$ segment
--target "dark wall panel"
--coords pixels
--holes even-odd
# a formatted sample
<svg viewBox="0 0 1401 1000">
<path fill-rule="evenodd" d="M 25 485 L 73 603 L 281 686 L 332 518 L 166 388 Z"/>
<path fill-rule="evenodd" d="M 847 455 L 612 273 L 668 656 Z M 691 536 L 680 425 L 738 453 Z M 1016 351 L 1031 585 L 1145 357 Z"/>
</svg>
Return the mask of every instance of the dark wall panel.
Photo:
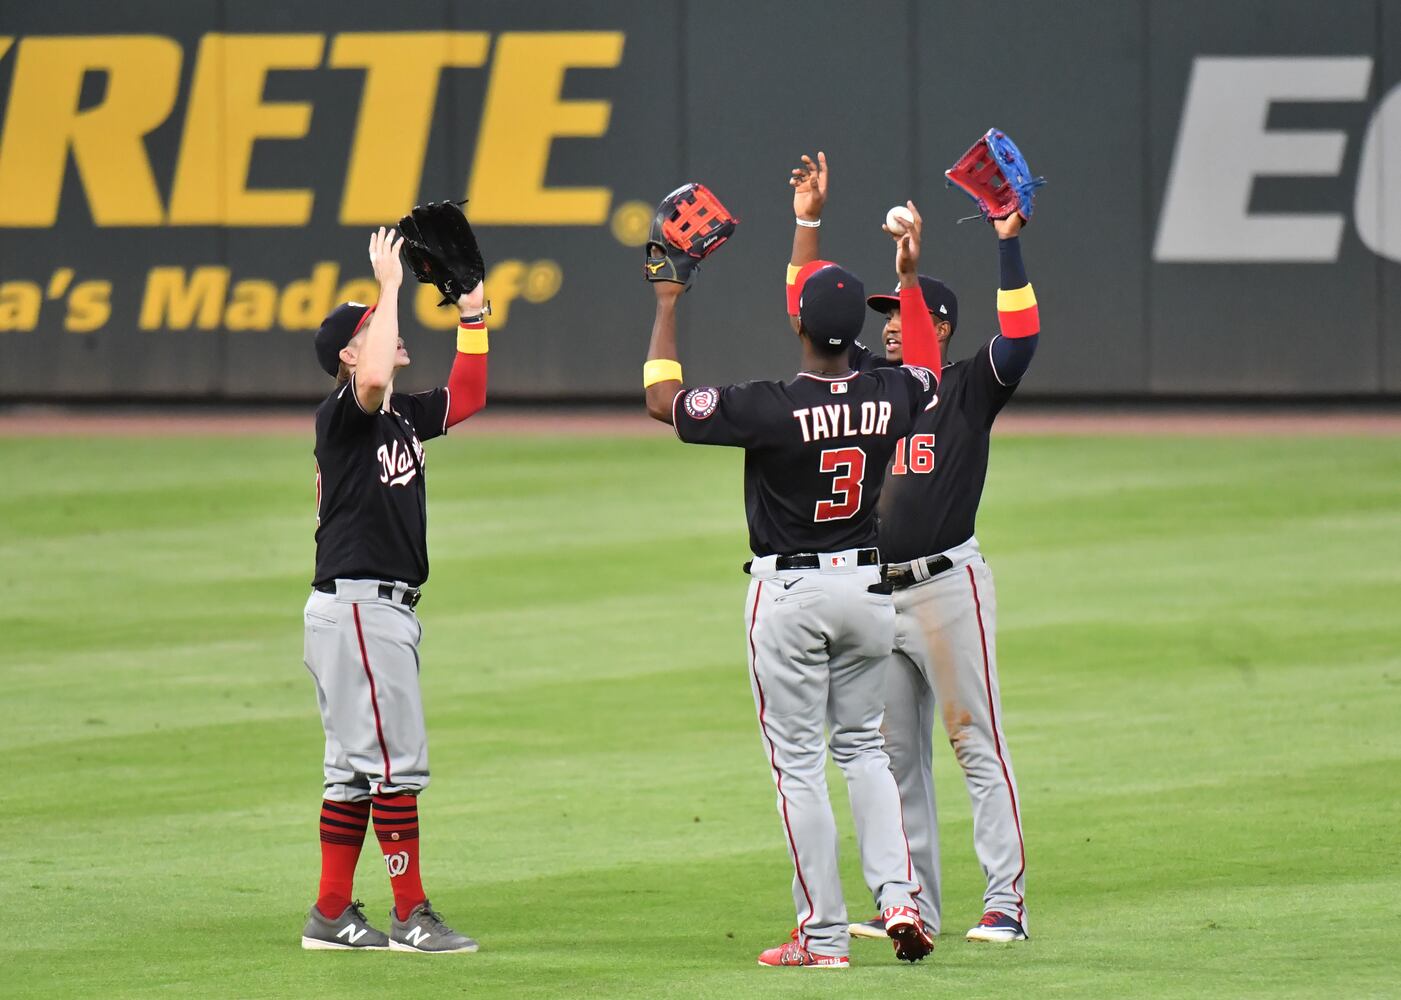
<svg viewBox="0 0 1401 1000">
<path fill-rule="evenodd" d="M 827 152 L 831 171 L 830 202 L 820 230 L 823 254 L 857 272 L 872 291 L 893 283 L 893 257 L 879 228 L 887 209 L 907 191 L 913 150 L 909 129 L 913 89 L 909 47 L 898 37 L 910 6 L 901 0 L 862 3 L 859 18 L 840 0 L 804 4 L 798 17 L 790 5 L 728 1 L 686 5 L 684 177 L 705 181 L 742 219 L 740 231 L 720 255 L 704 265 L 697 286 L 684 298 L 684 349 L 690 379 L 711 382 L 787 376 L 795 370 L 799 352 L 784 309 L 784 277 L 794 230 L 789 172 L 803 153 Z M 643 320 L 650 320 L 650 294 L 629 297 L 644 302 Z M 875 331 L 874 312 L 866 330 Z"/>
<path fill-rule="evenodd" d="M 994 237 L 981 223 L 950 227 L 948 221 L 974 212 L 973 202 L 945 185 L 943 172 L 987 127 L 1000 127 L 1016 140 L 1035 171 L 1049 178 L 1023 242 L 1028 271 L 1037 294 L 1046 331 L 1026 390 L 1078 393 L 1135 392 L 1147 389 L 1145 303 L 1144 97 L 1141 57 L 1145 46 L 1143 13 L 1138 4 L 1095 4 L 1095 31 L 1081 33 L 1080 20 L 1063 5 L 1028 4 L 1017 18 L 1017 32 L 1027 38 L 1052 39 L 1076 32 L 1073 51 L 1062 44 L 1036 44 L 989 51 L 986 12 L 979 7 L 952 6 L 937 13 L 921 5 L 918 17 L 920 64 L 919 107 L 919 187 L 929 225 L 928 272 L 941 273 L 960 295 L 961 328 L 951 353 L 964 357 L 996 332 L 997 262 Z"/>
<path fill-rule="evenodd" d="M 1360 142 L 1375 99 L 1375 69 L 1357 100 L 1279 102 L 1271 106 L 1266 125 L 1284 136 L 1305 131 L 1338 132 L 1346 139 L 1337 176 L 1256 178 L 1249 203 L 1253 213 L 1312 213 L 1341 217 L 1343 238 L 1336 258 L 1321 262 L 1223 263 L 1157 262 L 1150 270 L 1150 389 L 1170 393 L 1370 393 L 1380 389 L 1378 366 L 1377 260 L 1359 241 L 1351 219 Z M 1376 6 L 1374 0 L 1336 0 L 1323 18 L 1315 0 L 1252 0 L 1223 4 L 1208 0 L 1188 0 L 1180 4 L 1150 3 L 1150 110 L 1148 131 L 1154 205 L 1161 207 L 1179 131 L 1189 76 L 1197 56 L 1376 58 Z M 1237 133 L 1217 149 L 1219 184 L 1250 139 Z M 1316 86 L 1316 75 L 1294 64 L 1280 73 L 1303 91 Z M 1215 109 L 1233 108 L 1240 89 L 1225 85 L 1210 96 Z"/>
<path fill-rule="evenodd" d="M 1374 260 L 1379 282 L 1380 367 L 1383 390 L 1391 394 L 1401 393 L 1401 261 L 1386 261 L 1379 257 Z M 1377 191 L 1385 209 L 1384 226 L 1388 243 L 1401 249 L 1401 185 L 1396 181 L 1401 168 L 1401 93 L 1390 98 L 1393 113 L 1386 117 L 1378 128 L 1376 140 L 1384 152 L 1382 178 Z M 1401 8 L 1397 4 L 1381 2 L 1379 6 L 1379 63 L 1377 74 L 1379 95 L 1390 95 L 1401 86 Z"/>
<path fill-rule="evenodd" d="M 889 205 L 914 197 L 927 219 L 924 269 L 948 279 L 964 302 L 955 356 L 969 353 L 994 332 L 995 242 L 986 226 L 952 224 L 971 204 L 944 185 L 942 171 L 987 126 L 1005 128 L 1049 181 L 1024 244 L 1048 328 L 1026 391 L 1047 395 L 1401 394 L 1401 193 L 1392 180 L 1401 145 L 1401 98 L 1385 103 L 1401 78 L 1401 15 L 1386 0 L 1335 0 L 1321 18 L 1314 0 L 1014 3 L 1001 12 L 1032 45 L 991 45 L 985 11 L 913 0 L 706 3 L 406 0 L 389 8 L 364 0 L 312 5 L 58 1 L 0 7 L 0 35 L 18 39 L 0 59 L 0 129 L 25 117 L 11 97 L 22 45 L 45 37 L 76 44 L 91 36 L 152 37 L 176 68 L 163 79 L 158 58 L 145 64 L 147 96 L 172 83 L 170 112 L 149 122 L 142 144 L 159 207 L 141 222 L 100 218 L 96 202 L 130 211 L 143 182 L 123 174 L 131 200 L 89 199 L 91 181 L 69 155 L 53 225 L 27 214 L 44 205 L 41 158 L 28 143 L 3 150 L 30 187 L 0 188 L 0 326 L 34 287 L 44 294 L 35 330 L 0 330 L 0 399 L 88 397 L 313 398 L 328 386 L 312 359 L 310 323 L 249 308 L 238 330 L 220 297 L 213 329 L 140 328 L 143 296 L 156 267 L 223 278 L 240 302 L 304 292 L 303 318 L 315 319 L 343 287 L 373 298 L 364 250 L 371 225 L 390 224 L 415 201 L 468 197 L 491 266 L 493 391 L 497 398 L 634 395 L 654 302 L 640 275 L 641 243 L 656 200 L 685 179 L 707 182 L 743 219 L 737 238 L 706 264 L 682 308 L 682 352 L 691 381 L 720 382 L 790 373 L 797 353 L 782 310 L 782 278 L 793 231 L 787 173 L 800 154 L 825 149 L 832 162 L 832 195 L 821 232 L 823 253 L 854 268 L 874 291 L 894 284 L 892 246 L 878 228 Z M 298 103 L 311 108 L 304 135 L 257 140 L 248 166 L 248 188 L 312 192 L 308 219 L 277 216 L 248 225 L 191 217 L 176 188 L 231 205 L 227 168 L 244 115 L 228 92 L 194 108 L 204 40 L 214 33 L 312 36 L 306 67 L 270 71 L 260 94 L 269 120 L 295 123 Z M 404 381 L 415 388 L 440 380 L 453 355 L 452 315 L 404 284 L 400 323 L 416 364 Z M 1341 220 L 1340 239 L 1271 243 L 1261 260 L 1233 245 L 1229 222 L 1245 206 L 1251 217 L 1317 215 Z M 370 60 L 412 32 L 432 34 L 419 48 L 451 55 L 432 92 L 414 95 L 406 57 L 361 69 L 347 33 L 380 33 Z M 1351 60 L 1353 84 L 1325 100 L 1307 99 L 1318 63 L 1281 63 L 1282 97 L 1240 110 L 1249 77 L 1267 60 Z M 1209 189 L 1165 207 L 1182 138 L 1235 122 L 1195 163 Z M 1297 141 L 1312 133 L 1341 135 L 1339 162 L 1299 167 Z M 74 298 L 110 281 L 110 317 L 84 333 Z M 1189 80 L 1235 61 L 1184 130 Z M 107 106 L 113 81 L 93 70 L 83 78 L 79 106 L 84 115 Z M 361 136 L 362 102 L 396 80 L 377 131 Z M 1357 183 L 1369 128 L 1383 165 L 1370 194 Z M 209 156 L 198 170 L 186 128 L 212 122 Z M 557 108 L 544 107 L 555 58 L 566 62 Z M 114 133 L 103 165 L 123 161 L 124 139 Z M 1243 186 L 1232 165 L 1255 157 L 1255 177 Z M 310 282 L 319 266 L 335 272 L 326 289 Z M 558 132 L 539 158 L 541 124 Z M 544 185 L 545 202 L 520 195 Z"/>
</svg>

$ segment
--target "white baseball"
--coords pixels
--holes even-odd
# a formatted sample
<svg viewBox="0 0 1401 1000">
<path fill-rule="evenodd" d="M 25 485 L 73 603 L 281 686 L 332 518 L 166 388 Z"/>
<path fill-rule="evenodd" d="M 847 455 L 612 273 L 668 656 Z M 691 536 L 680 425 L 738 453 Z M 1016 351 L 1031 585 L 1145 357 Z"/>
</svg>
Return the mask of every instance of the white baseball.
<svg viewBox="0 0 1401 1000">
<path fill-rule="evenodd" d="M 898 235 L 903 234 L 909 226 L 913 224 L 913 215 L 906 206 L 894 206 L 886 213 L 886 227 Z"/>
</svg>

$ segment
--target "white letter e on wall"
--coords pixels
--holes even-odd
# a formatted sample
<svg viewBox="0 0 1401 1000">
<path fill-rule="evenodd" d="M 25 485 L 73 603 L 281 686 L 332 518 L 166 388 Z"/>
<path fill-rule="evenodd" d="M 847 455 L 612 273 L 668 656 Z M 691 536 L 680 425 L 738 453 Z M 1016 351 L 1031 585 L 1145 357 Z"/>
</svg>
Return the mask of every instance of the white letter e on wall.
<svg viewBox="0 0 1401 1000">
<path fill-rule="evenodd" d="M 1365 98 L 1373 64 L 1371 57 L 1201 57 L 1194 61 L 1154 250 L 1154 260 L 1165 262 L 1280 261 L 1331 262 L 1337 258 L 1346 220 L 1339 214 L 1303 213 L 1249 214 L 1253 178 L 1260 176 L 1335 176 L 1341 168 L 1347 137 L 1342 131 L 1267 131 L 1266 124 L 1271 102 L 1357 101 Z"/>
</svg>

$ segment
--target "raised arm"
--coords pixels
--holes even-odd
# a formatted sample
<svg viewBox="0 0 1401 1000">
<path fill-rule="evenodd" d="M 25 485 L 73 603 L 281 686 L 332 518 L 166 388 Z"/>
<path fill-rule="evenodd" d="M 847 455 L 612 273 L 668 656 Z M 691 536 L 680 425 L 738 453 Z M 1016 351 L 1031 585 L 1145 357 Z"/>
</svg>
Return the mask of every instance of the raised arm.
<svg viewBox="0 0 1401 1000">
<path fill-rule="evenodd" d="M 647 413 L 654 419 L 669 424 L 673 423 L 673 404 L 677 394 L 683 390 L 682 373 L 676 346 L 676 310 L 680 298 L 687 286 L 674 282 L 662 281 L 653 283 L 656 300 L 656 311 L 644 374 Z"/>
<path fill-rule="evenodd" d="M 921 250 L 922 218 L 913 202 L 907 200 L 907 206 L 914 221 L 897 233 L 883 224 L 882 228 L 896 240 L 896 266 L 898 275 L 904 363 L 929 369 L 937 380 L 941 377 L 942 363 L 941 352 L 932 318 L 918 280 L 918 268 Z"/>
<path fill-rule="evenodd" d="M 806 154 L 801 157 L 802 165 L 793 169 L 789 182 L 794 189 L 793 206 L 795 217 L 795 228 L 790 263 L 798 266 L 819 258 L 819 229 L 828 189 L 828 170 L 825 152 L 818 151 L 816 162 Z"/>
<path fill-rule="evenodd" d="M 803 265 L 819 259 L 819 228 L 827 194 L 829 174 L 825 152 L 819 151 L 815 162 L 807 153 L 801 157 L 801 165 L 793 169 L 789 182 L 794 191 L 793 204 L 795 227 L 791 253 L 786 275 L 788 315 L 795 333 L 798 327 L 795 288 L 796 280 Z"/>
<path fill-rule="evenodd" d="M 448 406 L 445 427 L 451 427 L 483 409 L 486 403 L 488 338 L 485 320 L 485 291 L 483 283 L 479 283 L 474 290 L 459 297 L 457 302 L 460 318 L 457 337 L 457 351 L 447 384 Z"/>
<path fill-rule="evenodd" d="M 397 312 L 397 300 L 402 280 L 402 266 L 399 255 L 404 238 L 395 239 L 395 230 L 381 227 L 370 237 L 369 254 L 375 276 L 379 284 L 379 297 L 357 357 L 354 380 L 357 398 L 364 412 L 373 413 L 380 408 L 393 378 L 399 335 Z"/>
<path fill-rule="evenodd" d="M 1024 223 L 1021 216 L 1014 212 L 1007 219 L 993 221 L 999 238 L 999 267 L 998 316 L 1001 335 L 993 340 L 990 351 L 994 372 L 999 382 L 1009 386 L 1019 382 L 1029 368 L 1039 339 L 1039 308 L 1022 259 L 1019 235 Z"/>
</svg>

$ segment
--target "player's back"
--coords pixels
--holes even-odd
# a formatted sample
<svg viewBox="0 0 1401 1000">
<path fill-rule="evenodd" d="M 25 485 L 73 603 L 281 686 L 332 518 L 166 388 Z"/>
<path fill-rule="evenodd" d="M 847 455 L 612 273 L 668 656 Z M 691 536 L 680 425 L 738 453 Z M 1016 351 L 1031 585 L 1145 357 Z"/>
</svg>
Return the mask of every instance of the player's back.
<svg viewBox="0 0 1401 1000">
<path fill-rule="evenodd" d="M 916 416 L 932 399 L 936 380 L 926 368 L 892 368 L 834 376 L 802 373 L 788 382 L 758 381 L 716 389 L 703 387 L 680 394 L 675 401 L 673 419 L 679 437 L 685 442 L 735 446 L 745 448 L 745 495 L 751 550 L 757 555 L 833 552 L 876 545 L 876 509 L 887 466 L 898 440 L 909 433 Z"/>
</svg>

